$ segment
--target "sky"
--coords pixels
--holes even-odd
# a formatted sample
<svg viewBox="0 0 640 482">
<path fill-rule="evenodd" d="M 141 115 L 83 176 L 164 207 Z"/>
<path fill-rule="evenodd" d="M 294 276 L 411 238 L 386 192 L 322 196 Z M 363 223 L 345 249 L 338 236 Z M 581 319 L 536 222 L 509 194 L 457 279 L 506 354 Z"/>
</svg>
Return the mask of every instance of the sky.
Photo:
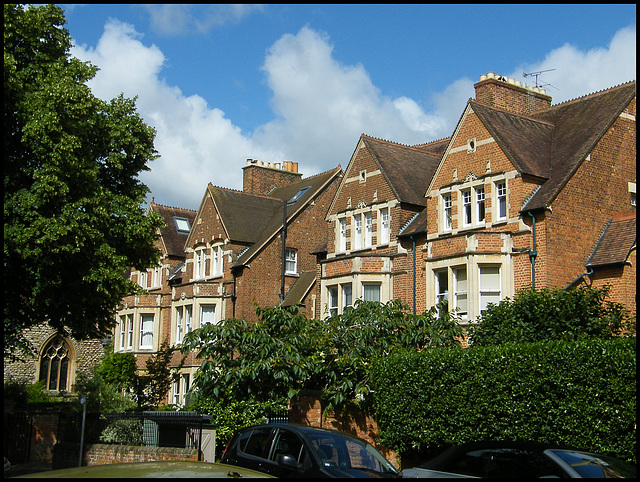
<svg viewBox="0 0 640 482">
<path fill-rule="evenodd" d="M 121 93 L 135 100 L 139 115 L 156 130 L 155 147 L 159 155 L 140 176 L 157 204 L 198 210 L 208 184 L 242 190 L 242 169 L 248 158 L 271 162 L 295 161 L 304 177 L 347 166 L 362 133 L 411 146 L 451 136 L 480 76 L 490 71 L 535 86 L 534 72 L 541 72 L 536 81 L 558 103 L 636 79 L 636 4 L 538 5 L 348 5 L 336 4 L 220 5 L 61 4 L 74 45 L 70 54 L 101 69 L 88 84 L 95 96 L 108 101 Z"/>
</svg>

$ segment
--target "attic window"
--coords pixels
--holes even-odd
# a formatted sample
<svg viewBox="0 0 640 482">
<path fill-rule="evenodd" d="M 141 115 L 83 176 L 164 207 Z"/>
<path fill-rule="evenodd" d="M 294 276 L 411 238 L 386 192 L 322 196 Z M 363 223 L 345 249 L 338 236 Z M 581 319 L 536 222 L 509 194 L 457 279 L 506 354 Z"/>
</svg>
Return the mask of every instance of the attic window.
<svg viewBox="0 0 640 482">
<path fill-rule="evenodd" d="M 175 221 L 177 231 L 181 233 L 189 233 L 190 229 L 190 227 L 189 222 L 187 218 L 174 217 L 174 223 Z"/>
<path fill-rule="evenodd" d="M 366 170 L 361 170 L 359 174 L 360 174 L 359 181 L 361 183 L 367 182 L 366 181 Z"/>
<path fill-rule="evenodd" d="M 470 153 L 475 152 L 476 150 L 476 138 L 472 138 L 467 141 L 467 152 Z"/>
<path fill-rule="evenodd" d="M 287 203 L 288 204 L 292 204 L 296 202 L 301 197 L 310 189 L 310 185 L 299 190 Z"/>
</svg>

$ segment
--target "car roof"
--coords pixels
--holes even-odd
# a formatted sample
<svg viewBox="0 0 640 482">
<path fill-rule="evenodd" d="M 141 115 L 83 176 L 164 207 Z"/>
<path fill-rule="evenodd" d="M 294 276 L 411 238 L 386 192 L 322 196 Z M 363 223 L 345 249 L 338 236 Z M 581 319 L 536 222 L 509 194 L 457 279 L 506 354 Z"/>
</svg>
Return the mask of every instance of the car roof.
<svg viewBox="0 0 640 482">
<path fill-rule="evenodd" d="M 276 423 L 272 424 L 265 424 L 255 425 L 243 428 L 238 432 L 258 428 L 278 428 L 285 427 L 304 434 L 315 433 L 325 433 L 333 435 L 337 435 L 356 440 L 366 444 L 370 443 L 352 434 L 347 433 L 332 429 L 326 428 L 295 424 L 285 423 Z"/>
<path fill-rule="evenodd" d="M 446 449 L 436 456 L 423 463 L 420 467 L 433 469 L 457 457 L 463 452 L 485 449 L 490 449 L 509 448 L 542 452 L 548 449 L 558 449 L 583 451 L 570 446 L 532 441 L 516 440 L 486 440 L 482 441 L 474 441 L 452 446 Z"/>
</svg>

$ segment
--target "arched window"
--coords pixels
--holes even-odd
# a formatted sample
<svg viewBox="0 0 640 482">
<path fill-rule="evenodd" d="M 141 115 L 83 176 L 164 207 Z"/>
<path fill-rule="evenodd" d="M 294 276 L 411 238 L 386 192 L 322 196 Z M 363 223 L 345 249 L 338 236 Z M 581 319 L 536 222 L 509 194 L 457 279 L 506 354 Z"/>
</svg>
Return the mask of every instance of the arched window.
<svg viewBox="0 0 640 482">
<path fill-rule="evenodd" d="M 69 347 L 66 341 L 60 336 L 56 336 L 49 341 L 42 352 L 40 364 L 40 380 L 45 382 L 45 389 L 50 390 L 68 390 L 69 373 L 71 361 L 69 354 Z"/>
</svg>

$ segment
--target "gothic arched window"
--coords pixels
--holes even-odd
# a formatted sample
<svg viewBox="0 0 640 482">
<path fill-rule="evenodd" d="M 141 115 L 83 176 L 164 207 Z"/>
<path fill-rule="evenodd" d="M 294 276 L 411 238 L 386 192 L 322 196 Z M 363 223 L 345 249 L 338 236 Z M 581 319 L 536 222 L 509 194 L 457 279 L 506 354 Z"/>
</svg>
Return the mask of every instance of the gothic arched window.
<svg viewBox="0 0 640 482">
<path fill-rule="evenodd" d="M 55 336 L 46 346 L 41 355 L 40 370 L 40 380 L 45 382 L 45 389 L 50 390 L 67 390 L 69 375 L 70 363 L 69 346 L 61 336 Z"/>
</svg>

